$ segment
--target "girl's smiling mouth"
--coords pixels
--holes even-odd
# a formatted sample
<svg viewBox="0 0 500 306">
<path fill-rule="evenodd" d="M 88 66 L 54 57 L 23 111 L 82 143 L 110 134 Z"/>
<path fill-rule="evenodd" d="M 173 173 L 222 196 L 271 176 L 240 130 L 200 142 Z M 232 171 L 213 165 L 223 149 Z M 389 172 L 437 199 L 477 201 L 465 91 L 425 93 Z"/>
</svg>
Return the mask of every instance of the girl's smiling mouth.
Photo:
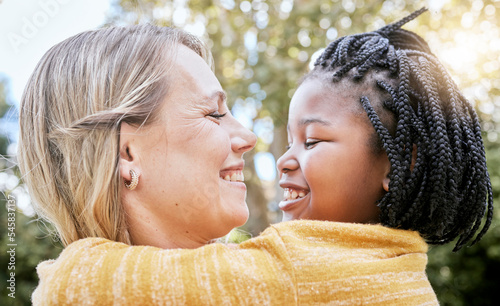
<svg viewBox="0 0 500 306">
<path fill-rule="evenodd" d="M 284 201 L 296 200 L 296 199 L 305 197 L 309 192 L 310 191 L 292 188 L 284 188 Z"/>
<path fill-rule="evenodd" d="M 303 203 L 307 203 L 308 199 L 309 193 L 302 197 L 298 197 L 295 199 L 289 199 L 291 200 L 286 199 L 282 200 L 278 205 L 281 210 L 285 212 L 285 211 L 289 211 L 292 210 L 297 207 L 302 205 Z"/>
<path fill-rule="evenodd" d="M 311 191 L 306 188 L 291 184 L 281 183 L 280 186 L 284 189 L 284 193 L 283 200 L 279 204 L 279 208 L 283 211 L 287 211 L 292 209 L 300 204 L 304 198 L 308 197 Z"/>
</svg>

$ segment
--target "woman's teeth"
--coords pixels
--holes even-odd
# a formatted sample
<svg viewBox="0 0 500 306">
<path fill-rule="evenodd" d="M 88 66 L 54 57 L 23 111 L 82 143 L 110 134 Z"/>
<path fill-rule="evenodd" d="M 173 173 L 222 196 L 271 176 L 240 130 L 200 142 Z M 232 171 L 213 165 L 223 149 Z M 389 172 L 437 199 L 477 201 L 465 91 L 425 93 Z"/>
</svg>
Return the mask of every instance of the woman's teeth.
<svg viewBox="0 0 500 306">
<path fill-rule="evenodd" d="M 298 191 L 290 188 L 285 188 L 284 191 L 284 199 L 287 200 L 294 200 L 298 198 L 302 198 L 309 193 L 307 192 L 302 190 Z"/>
<path fill-rule="evenodd" d="M 227 181 L 236 182 L 243 182 L 244 180 L 244 176 L 242 171 L 235 171 L 237 172 L 233 172 L 230 176 L 230 174 L 227 174 L 223 177 L 222 178 Z"/>
</svg>

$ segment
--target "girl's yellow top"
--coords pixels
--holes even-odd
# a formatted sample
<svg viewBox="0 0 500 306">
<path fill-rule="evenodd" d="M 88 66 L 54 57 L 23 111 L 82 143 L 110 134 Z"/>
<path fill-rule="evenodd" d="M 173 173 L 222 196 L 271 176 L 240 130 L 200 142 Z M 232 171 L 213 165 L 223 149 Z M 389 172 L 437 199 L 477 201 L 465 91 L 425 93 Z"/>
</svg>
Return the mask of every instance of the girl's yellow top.
<svg viewBox="0 0 500 306">
<path fill-rule="evenodd" d="M 180 305 L 311 305 L 320 304 L 343 305 L 439 305 L 425 272 L 427 245 L 417 232 L 387 228 L 380 225 L 365 225 L 359 224 L 301 220 L 281 223 L 269 227 L 259 236 L 233 247 L 222 244 L 212 244 L 194 250 L 184 249 L 167 250 L 145 246 L 132 246 L 99 238 L 88 238 L 77 241 L 68 246 L 57 259 L 40 263 L 37 270 L 41 280 L 32 297 L 34 305 Z"/>
</svg>

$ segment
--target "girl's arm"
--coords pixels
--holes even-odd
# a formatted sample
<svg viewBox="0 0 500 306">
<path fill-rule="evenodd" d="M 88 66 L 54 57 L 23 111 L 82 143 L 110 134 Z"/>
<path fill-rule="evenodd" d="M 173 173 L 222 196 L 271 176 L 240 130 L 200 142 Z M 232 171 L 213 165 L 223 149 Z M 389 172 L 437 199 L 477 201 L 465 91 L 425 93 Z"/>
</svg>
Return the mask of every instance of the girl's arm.
<svg viewBox="0 0 500 306">
<path fill-rule="evenodd" d="M 47 261 L 40 264 L 38 268 L 40 282 L 32 297 L 33 303 L 37 305 L 72 304 L 134 304 L 138 305 L 159 304 L 220 305 L 268 304 L 285 305 L 295 304 L 296 298 L 291 266 L 282 242 L 272 228 L 243 246 L 229 247 L 222 244 L 214 244 L 192 250 L 182 249 L 166 250 L 145 246 L 132 246 L 99 238 L 89 238 L 78 241 L 68 246 L 56 261 Z"/>
</svg>

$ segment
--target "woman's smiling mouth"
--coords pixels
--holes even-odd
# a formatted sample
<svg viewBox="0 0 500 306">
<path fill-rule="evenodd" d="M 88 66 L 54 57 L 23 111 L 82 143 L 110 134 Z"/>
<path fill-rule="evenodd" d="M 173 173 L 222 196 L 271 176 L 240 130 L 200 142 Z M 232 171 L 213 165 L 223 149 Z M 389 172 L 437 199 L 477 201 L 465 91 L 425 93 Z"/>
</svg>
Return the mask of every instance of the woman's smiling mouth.
<svg viewBox="0 0 500 306">
<path fill-rule="evenodd" d="M 244 161 L 242 160 L 240 161 L 235 163 L 235 164 L 225 167 L 219 172 L 219 176 L 222 180 L 230 182 L 235 182 L 244 183 L 244 173 L 243 175 Z"/>
<path fill-rule="evenodd" d="M 221 180 L 225 182 L 222 184 L 224 184 L 228 186 L 241 188 L 241 189 L 246 191 L 246 186 L 244 181 L 244 177 L 242 167 L 238 167 L 238 169 L 227 169 L 220 171 L 219 175 Z"/>
<path fill-rule="evenodd" d="M 234 182 L 244 182 L 244 176 L 242 171 L 241 170 L 231 171 L 227 171 L 227 170 L 222 173 L 220 173 L 220 177 L 224 180 Z"/>
</svg>

